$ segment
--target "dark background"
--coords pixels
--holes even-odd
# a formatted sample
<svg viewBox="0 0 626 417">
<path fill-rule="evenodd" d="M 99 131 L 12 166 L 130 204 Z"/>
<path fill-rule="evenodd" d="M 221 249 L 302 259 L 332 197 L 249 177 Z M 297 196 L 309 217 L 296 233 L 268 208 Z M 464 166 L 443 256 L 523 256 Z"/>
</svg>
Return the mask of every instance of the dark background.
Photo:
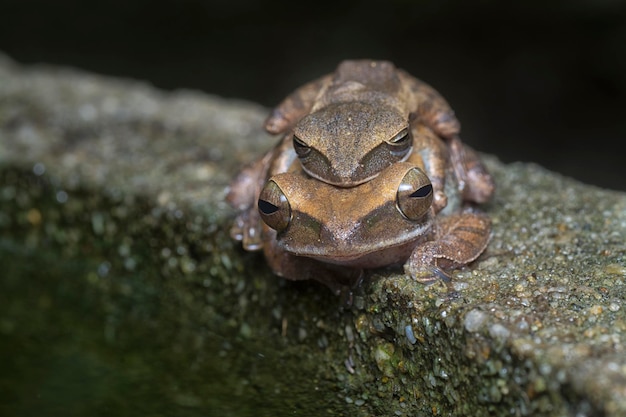
<svg viewBox="0 0 626 417">
<path fill-rule="evenodd" d="M 387 58 L 435 87 L 448 99 L 463 124 L 463 139 L 481 151 L 495 154 L 504 161 L 532 161 L 585 182 L 626 191 L 626 168 L 624 146 L 626 139 L 626 1 L 614 0 L 525 1 L 511 2 L 483 1 L 321 1 L 183 0 L 179 1 L 119 0 L 0 0 L 0 50 L 22 63 L 50 63 L 77 67 L 100 73 L 142 79 L 164 89 L 193 88 L 228 97 L 245 98 L 270 107 L 299 84 L 333 70 L 339 60 L 350 58 Z"/>
</svg>

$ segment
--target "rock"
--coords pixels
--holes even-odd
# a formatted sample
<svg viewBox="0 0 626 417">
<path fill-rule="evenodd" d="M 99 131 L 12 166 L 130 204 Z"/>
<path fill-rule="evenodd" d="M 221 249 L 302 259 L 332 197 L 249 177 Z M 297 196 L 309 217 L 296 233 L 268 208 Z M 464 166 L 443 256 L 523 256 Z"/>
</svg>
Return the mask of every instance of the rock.
<svg viewBox="0 0 626 417">
<path fill-rule="evenodd" d="M 493 220 L 493 238 L 486 252 L 469 267 L 454 273 L 454 293 L 437 284 L 426 287 L 402 275 L 400 270 L 374 270 L 356 292 L 352 308 L 344 310 L 328 289 L 314 282 L 288 282 L 273 276 L 260 255 L 245 253 L 227 236 L 232 214 L 223 201 L 226 185 L 236 170 L 275 142 L 260 129 L 267 110 L 251 103 L 188 91 L 162 92 L 143 83 L 42 66 L 24 67 L 0 58 L 0 262 L 4 267 L 0 299 L 0 366 L 9 370 L 0 377 L 0 385 L 8 388 L 7 398 L 30 398 L 34 383 L 39 393 L 37 403 L 18 402 L 4 411 L 18 415 L 67 402 L 90 410 L 109 400 L 112 413 L 130 409 L 139 401 L 146 407 L 187 407 L 202 413 L 336 415 L 593 415 L 620 416 L 626 414 L 626 195 L 586 185 L 527 163 L 501 164 L 495 157 L 485 157 L 497 184 L 496 198 L 485 208 Z M 68 385 L 67 363 L 80 363 L 73 372 L 90 376 L 81 388 L 92 393 L 83 399 L 51 388 Z M 128 383 L 143 387 L 125 401 Z M 4 358 L 17 359 L 18 365 L 3 364 Z M 42 367 L 49 371 L 44 379 L 38 372 Z"/>
</svg>

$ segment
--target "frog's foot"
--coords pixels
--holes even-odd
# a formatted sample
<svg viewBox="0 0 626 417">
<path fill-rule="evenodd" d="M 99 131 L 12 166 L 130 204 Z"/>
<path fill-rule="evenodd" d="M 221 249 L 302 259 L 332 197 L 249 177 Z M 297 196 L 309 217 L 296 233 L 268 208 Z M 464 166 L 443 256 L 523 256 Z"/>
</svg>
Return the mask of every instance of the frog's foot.
<svg viewBox="0 0 626 417">
<path fill-rule="evenodd" d="M 318 261 L 311 258 L 302 257 L 291 254 L 278 246 L 275 236 L 275 231 L 270 230 L 265 238 L 263 247 L 265 256 L 269 266 L 275 274 L 286 279 L 293 280 L 315 280 L 327 286 L 335 295 L 339 296 L 346 301 L 347 306 L 351 306 L 352 295 L 353 291 L 363 282 L 364 274 L 363 270 L 359 269 L 330 264 Z"/>
<path fill-rule="evenodd" d="M 436 226 L 434 240 L 425 243 L 417 247 L 411 255 L 404 267 L 406 273 L 418 281 L 425 283 L 432 283 L 439 280 L 447 283 L 451 282 L 451 276 L 445 271 L 460 267 L 476 259 L 484 250 L 489 242 L 491 226 L 489 218 L 485 214 L 470 212 L 465 212 L 443 218 Z"/>
<path fill-rule="evenodd" d="M 244 248 L 249 251 L 256 251 L 262 249 L 263 242 L 262 239 L 262 223 L 257 211 L 246 211 L 240 213 L 236 218 L 230 230 L 230 235 L 234 240 L 241 241 Z"/>
<path fill-rule="evenodd" d="M 330 285 L 328 283 L 324 283 L 332 289 L 334 284 L 334 286 L 339 286 L 339 290 L 338 294 L 340 295 L 341 303 L 341 308 L 348 309 L 352 307 L 354 299 L 354 292 L 363 282 L 365 274 L 363 270 L 358 269 L 353 271 L 354 273 L 350 274 L 348 278 L 348 283 L 342 284 L 336 282 Z"/>
<path fill-rule="evenodd" d="M 246 166 L 229 185 L 226 196 L 226 200 L 238 213 L 233 225 L 230 230 L 230 234 L 233 239 L 242 242 L 243 246 L 246 250 L 253 251 L 261 249 L 263 244 L 262 239 L 262 234 L 263 224 L 257 209 L 257 202 L 260 191 L 264 185 L 267 174 L 273 155 L 273 150 L 270 150 L 260 159 Z"/>
<path fill-rule="evenodd" d="M 438 266 L 431 266 L 417 267 L 410 265 L 410 262 L 407 262 L 404 267 L 405 273 L 417 281 L 426 285 L 431 285 L 438 282 L 442 282 L 447 285 L 453 281 L 451 275 Z"/>
<path fill-rule="evenodd" d="M 430 285 L 436 282 L 440 281 L 447 284 L 452 282 L 452 277 L 447 273 L 443 270 L 437 266 L 434 266 L 423 270 L 411 276 L 416 280 L 426 285 Z"/>
<path fill-rule="evenodd" d="M 427 286 L 438 284 L 442 284 L 445 286 L 447 293 L 447 299 L 454 299 L 459 297 L 459 294 L 455 287 L 451 276 L 444 270 L 437 266 L 432 266 L 432 267 L 423 269 L 416 274 L 411 274 L 407 267 L 405 273 L 417 281 Z"/>
<path fill-rule="evenodd" d="M 432 205 L 434 209 L 435 213 L 439 213 L 442 209 L 446 207 L 448 200 L 446 194 L 440 189 L 436 189 L 433 196 L 433 201 Z M 433 183 L 433 190 L 436 187 Z"/>
<path fill-rule="evenodd" d="M 352 307 L 354 300 L 354 291 L 362 284 L 365 275 L 363 270 L 359 269 L 349 269 L 345 268 L 341 270 L 333 267 L 325 268 L 326 265 L 321 264 L 321 267 L 316 268 L 315 274 L 311 274 L 310 278 L 323 284 L 330 289 L 333 294 L 339 298 L 339 310 L 348 310 Z"/>
</svg>

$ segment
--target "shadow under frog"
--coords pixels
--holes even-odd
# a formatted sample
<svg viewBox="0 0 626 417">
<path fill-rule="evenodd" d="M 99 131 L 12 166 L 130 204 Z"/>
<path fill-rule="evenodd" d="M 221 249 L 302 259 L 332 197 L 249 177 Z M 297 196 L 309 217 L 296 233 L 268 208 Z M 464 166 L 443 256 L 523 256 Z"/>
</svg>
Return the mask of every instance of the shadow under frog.
<svg viewBox="0 0 626 417">
<path fill-rule="evenodd" d="M 489 200 L 494 188 L 491 178 L 473 150 L 462 143 L 458 135 L 460 126 L 448 104 L 434 89 L 384 61 L 343 61 L 334 73 L 302 86 L 284 100 L 272 113 L 266 122 L 266 129 L 271 133 L 285 133 L 277 146 L 241 172 L 231 185 L 227 200 L 238 212 L 231 234 L 248 250 L 263 250 L 270 267 L 278 275 L 292 280 L 315 279 L 336 290 L 357 283 L 364 269 L 403 264 L 406 273 L 418 280 L 429 281 L 438 277 L 448 277 L 446 271 L 470 263 L 483 252 L 489 240 L 490 222 L 487 216 L 477 212 L 473 205 Z"/>
</svg>

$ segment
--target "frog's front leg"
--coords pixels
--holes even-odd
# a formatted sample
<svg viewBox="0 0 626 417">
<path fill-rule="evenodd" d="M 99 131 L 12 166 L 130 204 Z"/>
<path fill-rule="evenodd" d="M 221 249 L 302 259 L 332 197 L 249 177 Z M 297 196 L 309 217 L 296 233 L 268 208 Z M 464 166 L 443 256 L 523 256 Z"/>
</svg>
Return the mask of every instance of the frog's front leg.
<svg viewBox="0 0 626 417">
<path fill-rule="evenodd" d="M 436 213 L 440 212 L 447 204 L 447 197 L 445 193 L 445 178 L 449 165 L 449 156 L 446 144 L 429 128 L 422 123 L 412 123 L 412 130 L 414 149 L 412 156 L 419 155 L 424 165 L 424 169 L 430 180 L 434 190 L 433 201 L 433 207 Z"/>
<path fill-rule="evenodd" d="M 422 244 L 414 250 L 404 267 L 406 273 L 415 279 L 422 282 L 430 282 L 440 277 L 447 276 L 446 271 L 463 266 L 474 260 L 485 250 L 490 238 L 491 223 L 489 217 L 481 213 L 469 212 L 463 212 L 438 219 L 433 231 L 433 239 Z"/>
<path fill-rule="evenodd" d="M 455 172 L 459 185 L 460 190 L 464 200 L 479 203 L 484 203 L 488 201 L 493 193 L 495 188 L 493 180 L 486 168 L 474 150 L 468 146 L 462 143 L 459 137 L 455 136 L 450 141 L 449 145 L 451 162 Z"/>
<path fill-rule="evenodd" d="M 262 231 L 263 225 L 260 216 L 256 207 L 256 202 L 261 189 L 265 182 L 265 179 L 273 157 L 273 153 L 269 152 L 253 163 L 245 167 L 230 184 L 226 198 L 226 200 L 238 213 L 230 230 L 231 237 L 235 240 L 241 241 L 243 246 L 246 250 L 253 251 L 261 249 L 262 241 Z"/>
<path fill-rule="evenodd" d="M 420 121 L 432 129 L 438 135 L 446 139 L 448 139 L 459 134 L 460 130 L 460 123 L 451 107 L 448 103 L 433 87 L 403 71 L 399 70 L 399 75 L 404 85 L 408 86 L 407 97 L 410 111 L 416 115 Z"/>
<path fill-rule="evenodd" d="M 327 75 L 310 82 L 300 87 L 287 96 L 272 112 L 265 122 L 265 128 L 269 133 L 274 134 L 284 133 L 293 128 L 300 119 L 309 113 L 322 89 L 329 84 L 332 75 Z"/>
<path fill-rule="evenodd" d="M 290 138 L 287 134 L 276 146 L 260 158 L 244 168 L 230 184 L 227 195 L 226 200 L 238 213 L 230 232 L 233 239 L 241 242 L 246 250 L 253 251 L 261 249 L 262 245 L 262 232 L 263 224 L 257 209 L 257 202 L 261 190 L 270 176 L 286 171 L 296 157 L 292 147 Z"/>
</svg>

